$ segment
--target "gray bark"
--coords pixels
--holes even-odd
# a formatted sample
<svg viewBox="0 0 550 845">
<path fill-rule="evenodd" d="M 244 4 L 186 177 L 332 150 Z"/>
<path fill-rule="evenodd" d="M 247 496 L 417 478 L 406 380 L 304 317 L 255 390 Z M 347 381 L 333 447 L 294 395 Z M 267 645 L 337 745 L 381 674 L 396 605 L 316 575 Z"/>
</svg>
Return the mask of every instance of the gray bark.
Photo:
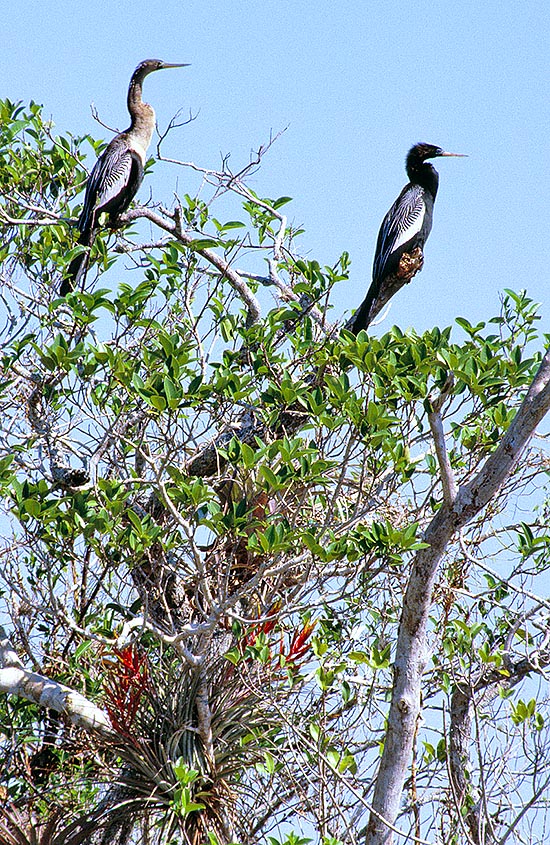
<svg viewBox="0 0 550 845">
<path fill-rule="evenodd" d="M 433 588 L 439 564 L 449 543 L 459 530 L 478 514 L 497 493 L 515 469 L 525 448 L 535 432 L 537 426 L 550 408 L 550 351 L 548 351 L 513 421 L 498 447 L 471 482 L 461 487 L 454 502 L 445 502 L 429 524 L 423 538 L 429 546 L 418 551 L 413 561 L 411 576 L 406 590 L 399 629 L 394 667 L 394 681 L 385 742 L 373 798 L 372 809 L 366 835 L 366 845 L 390 845 L 394 834 L 385 821 L 394 826 L 399 810 L 404 783 L 411 758 L 415 727 L 420 714 L 421 679 L 428 657 L 427 627 Z"/>
<path fill-rule="evenodd" d="M 39 674 L 25 669 L 6 637 L 4 629 L 0 626 L 0 694 L 15 695 L 32 702 L 45 709 L 51 709 L 66 716 L 72 724 L 83 728 L 88 731 L 99 733 L 108 738 L 116 739 L 117 735 L 113 730 L 107 713 L 80 694 L 66 686 Z"/>
</svg>

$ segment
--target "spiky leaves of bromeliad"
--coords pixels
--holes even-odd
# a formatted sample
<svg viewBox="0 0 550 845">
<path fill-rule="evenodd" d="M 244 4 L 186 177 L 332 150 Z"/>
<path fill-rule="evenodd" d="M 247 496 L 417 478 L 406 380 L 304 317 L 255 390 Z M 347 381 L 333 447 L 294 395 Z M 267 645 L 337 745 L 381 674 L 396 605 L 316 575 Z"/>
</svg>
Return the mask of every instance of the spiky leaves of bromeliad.
<svg viewBox="0 0 550 845">
<path fill-rule="evenodd" d="M 115 661 L 107 663 L 108 671 L 104 686 L 106 697 L 106 702 L 105 706 L 114 729 L 123 736 L 131 736 L 133 726 L 142 698 L 149 686 L 149 672 L 146 654 L 140 654 L 135 645 L 130 645 L 120 649 L 115 649 L 113 653 Z"/>
<path fill-rule="evenodd" d="M 178 661 L 171 662 L 166 656 L 150 662 L 147 685 L 142 684 L 139 705 L 132 717 L 130 738 L 126 716 L 119 716 L 113 724 L 122 737 L 116 748 L 120 764 L 117 772 L 111 772 L 111 782 L 116 783 L 105 802 L 104 843 L 121 840 L 146 818 L 155 822 L 167 838 L 177 835 L 185 845 L 196 845 L 205 841 L 208 833 L 214 833 L 222 843 L 239 838 L 238 820 L 242 815 L 240 809 L 255 791 L 262 793 L 257 767 L 264 761 L 266 753 L 275 753 L 281 735 L 281 721 L 273 699 L 289 694 L 290 684 L 284 692 L 284 675 L 278 667 L 271 678 L 271 667 L 250 660 L 236 665 L 220 655 L 198 668 L 182 668 Z M 126 656 L 132 664 L 135 677 L 139 678 L 140 666 L 128 652 Z M 271 685 L 275 698 L 265 696 L 266 683 Z"/>
</svg>

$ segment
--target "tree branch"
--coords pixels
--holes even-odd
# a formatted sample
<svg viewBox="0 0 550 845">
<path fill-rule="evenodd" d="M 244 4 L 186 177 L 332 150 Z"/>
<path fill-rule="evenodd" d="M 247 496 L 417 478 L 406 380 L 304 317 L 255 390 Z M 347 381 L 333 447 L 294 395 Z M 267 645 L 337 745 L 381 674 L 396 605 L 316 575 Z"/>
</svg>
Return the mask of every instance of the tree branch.
<svg viewBox="0 0 550 845">
<path fill-rule="evenodd" d="M 457 684 L 451 698 L 451 721 L 449 731 L 449 771 L 458 813 L 463 813 L 463 806 L 470 783 L 466 775 L 466 769 L 471 741 L 471 730 L 472 712 L 476 693 L 481 692 L 484 699 L 496 695 L 499 687 L 511 688 L 515 686 L 531 672 L 541 670 L 550 663 L 550 651 L 546 648 L 542 648 L 537 652 L 536 665 L 532 655 L 527 658 L 522 658 L 513 663 L 507 662 L 505 675 L 495 667 L 480 674 L 476 680 Z M 481 815 L 479 801 L 469 806 L 464 817 L 474 843 L 495 841 L 494 832 L 490 833 L 484 827 Z M 498 843 L 503 843 L 523 813 L 523 811 L 514 823 L 508 828 L 508 832 Z M 484 836 L 480 841 L 480 833 L 483 829 Z"/>
<path fill-rule="evenodd" d="M 428 526 L 423 538 L 427 546 L 417 552 L 413 561 L 412 571 L 405 595 L 398 636 L 394 667 L 394 681 L 385 742 L 373 799 L 373 807 L 366 834 L 366 845 L 388 845 L 392 840 L 392 834 L 388 827 L 380 820 L 380 816 L 392 822 L 397 818 L 407 769 L 411 756 L 416 721 L 420 711 L 421 678 L 427 661 L 427 628 L 432 592 L 439 564 L 449 543 L 458 530 L 479 513 L 499 490 L 516 467 L 524 450 L 541 420 L 550 408 L 550 349 L 545 355 L 529 389 L 514 419 L 499 445 L 469 484 L 461 487 L 453 503 L 444 502 Z"/>
<path fill-rule="evenodd" d="M 88 482 L 88 475 L 86 471 L 72 468 L 66 451 L 55 427 L 51 422 L 48 410 L 44 404 L 44 389 L 47 382 L 31 377 L 35 385 L 28 398 L 28 419 L 35 432 L 45 445 L 49 460 L 50 470 L 52 478 L 55 482 L 63 486 L 72 488 L 82 486 Z"/>
<path fill-rule="evenodd" d="M 248 309 L 248 317 L 247 322 L 249 326 L 259 321 L 261 314 L 259 302 L 238 272 L 223 258 L 210 248 L 193 249 L 219 271 L 228 281 L 241 298 Z M 120 217 L 121 224 L 125 225 L 137 219 L 144 217 L 165 231 L 169 232 L 176 240 L 191 248 L 196 238 L 184 231 L 174 222 L 170 222 L 160 215 L 146 207 L 139 206 L 130 210 Z"/>
<path fill-rule="evenodd" d="M 25 669 L 7 638 L 4 628 L 0 625 L 0 693 L 18 696 L 36 704 L 42 708 L 54 710 L 65 715 L 73 725 L 83 728 L 87 731 L 101 734 L 104 738 L 119 739 L 118 735 L 113 730 L 107 713 L 77 692 L 64 685 L 39 674 Z"/>
<path fill-rule="evenodd" d="M 435 449 L 440 469 L 444 500 L 448 505 L 452 505 L 456 499 L 457 493 L 456 485 L 454 476 L 446 446 L 442 419 L 440 411 L 435 409 L 427 415 L 434 442 Z"/>
</svg>

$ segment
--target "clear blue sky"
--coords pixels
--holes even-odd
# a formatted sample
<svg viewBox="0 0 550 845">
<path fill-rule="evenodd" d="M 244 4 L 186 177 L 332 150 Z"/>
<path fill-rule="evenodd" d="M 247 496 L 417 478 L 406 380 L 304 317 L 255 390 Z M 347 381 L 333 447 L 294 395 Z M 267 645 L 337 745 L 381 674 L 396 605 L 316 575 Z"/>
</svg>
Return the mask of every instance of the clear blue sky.
<svg viewBox="0 0 550 845">
<path fill-rule="evenodd" d="M 156 74 L 146 81 L 145 96 L 154 106 L 162 126 L 179 107 L 199 113 L 197 119 L 170 140 L 170 154 L 209 167 L 219 165 L 220 153 L 229 153 L 236 170 L 273 131 L 290 126 L 265 159 L 252 185 L 260 194 L 295 197 L 288 214 L 307 229 L 300 248 L 322 263 L 332 263 L 345 248 L 352 256 L 352 282 L 337 291 L 335 318 L 359 304 L 369 284 L 374 246 L 381 219 L 406 181 L 403 158 L 411 144 L 422 139 L 471 157 L 439 160 L 440 188 L 424 271 L 395 299 L 386 325 L 425 327 L 446 324 L 458 313 L 474 321 L 496 313 L 502 288 L 526 288 L 543 306 L 545 331 L 550 331 L 548 200 L 550 113 L 548 46 L 550 42 L 550 5 L 548 1 L 466 0 L 453 3 L 370 0 L 330 1 L 264 0 L 122 0 L 100 3 L 28 0 L 3 20 L 2 96 L 42 102 L 60 130 L 110 137 L 90 116 L 90 102 L 94 102 L 104 122 L 122 129 L 126 126 L 125 93 L 132 69 L 143 57 L 192 62 L 192 68 Z M 177 177 L 179 191 L 186 190 L 187 171 L 158 164 L 151 186 L 156 200 L 170 202 Z"/>
</svg>

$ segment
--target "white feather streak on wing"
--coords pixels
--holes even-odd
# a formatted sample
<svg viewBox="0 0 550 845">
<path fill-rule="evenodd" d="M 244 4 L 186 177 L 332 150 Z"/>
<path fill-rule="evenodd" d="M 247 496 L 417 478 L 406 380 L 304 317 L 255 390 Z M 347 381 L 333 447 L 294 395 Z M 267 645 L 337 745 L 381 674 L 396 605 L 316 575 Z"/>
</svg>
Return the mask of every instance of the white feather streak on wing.
<svg viewBox="0 0 550 845">
<path fill-rule="evenodd" d="M 375 279 L 384 274 L 385 267 L 391 255 L 417 235 L 422 227 L 426 210 L 423 192 L 419 186 L 414 185 L 408 187 L 405 192 L 398 198 L 389 211 L 383 221 L 379 235 L 376 261 L 373 274 Z"/>
<path fill-rule="evenodd" d="M 97 160 L 88 180 L 83 209 L 79 221 L 79 227 L 82 232 L 88 226 L 93 227 L 97 215 L 108 202 L 119 194 L 129 180 L 132 164 L 132 157 L 125 138 L 117 135 L 110 143 Z"/>
<path fill-rule="evenodd" d="M 96 202 L 96 209 L 100 210 L 121 193 L 128 184 L 131 172 L 133 159 L 130 151 L 126 148 L 124 151 L 118 150 L 113 150 L 105 167 L 102 180 L 98 192 Z"/>
<path fill-rule="evenodd" d="M 400 209 L 400 218 L 397 222 L 398 233 L 392 247 L 392 252 L 405 244 L 421 231 L 425 214 L 425 204 L 422 198 L 415 198 L 415 203 L 408 204 Z"/>
</svg>

